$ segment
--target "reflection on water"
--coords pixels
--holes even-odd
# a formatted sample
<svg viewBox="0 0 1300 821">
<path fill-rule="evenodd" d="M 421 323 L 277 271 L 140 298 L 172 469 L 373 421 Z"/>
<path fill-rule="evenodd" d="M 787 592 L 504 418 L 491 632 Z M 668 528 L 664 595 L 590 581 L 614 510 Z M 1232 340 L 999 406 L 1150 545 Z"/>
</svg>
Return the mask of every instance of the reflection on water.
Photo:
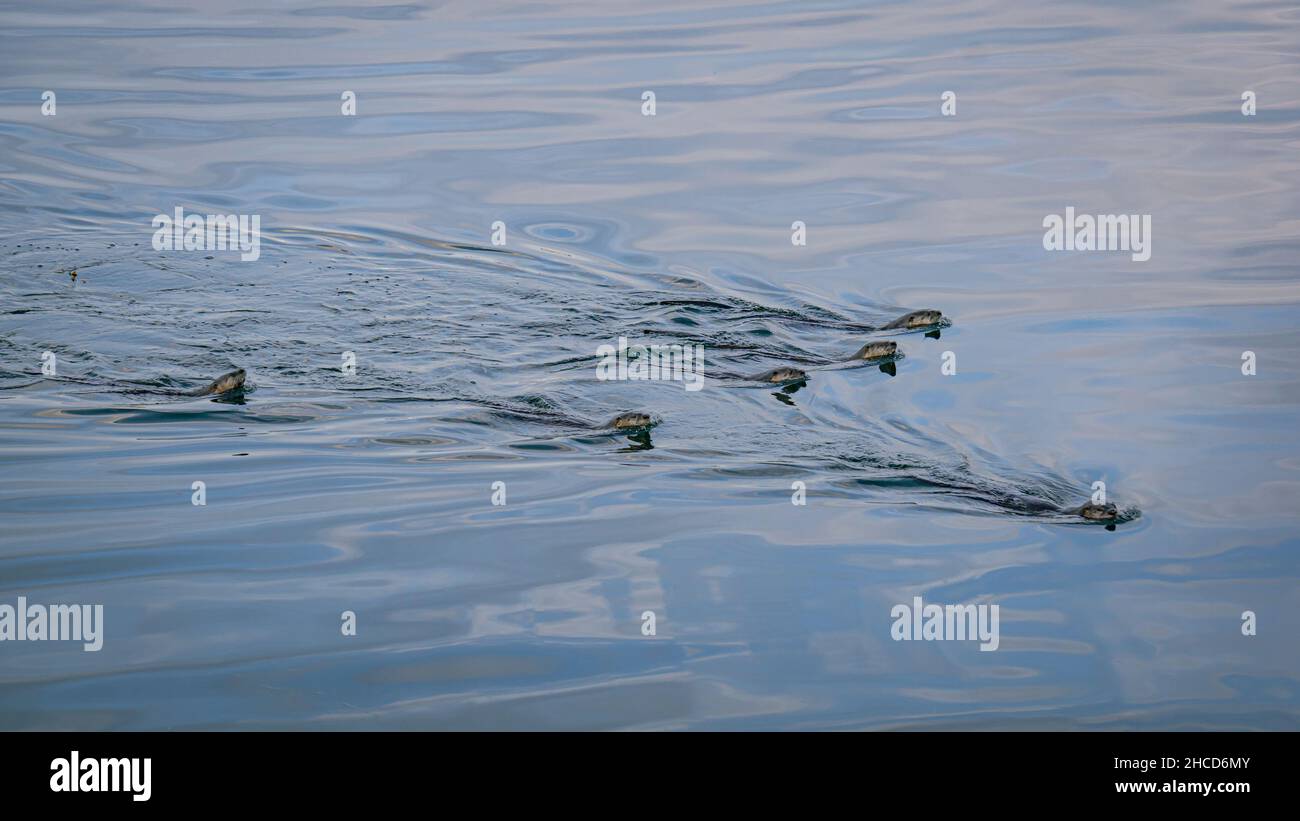
<svg viewBox="0 0 1300 821">
<path fill-rule="evenodd" d="M 103 603 L 107 635 L 98 654 L 45 642 L 0 645 L 0 726 L 11 728 L 311 727 L 764 728 L 869 727 L 1296 728 L 1300 694 L 1295 653 L 1300 452 L 1291 433 L 1300 382 L 1295 220 L 1297 16 L 1282 4 L 1191 3 L 1170 10 L 1061 3 L 935 7 L 786 4 L 272 8 L 229 12 L 49 4 L 6 16 L 0 31 L 0 498 L 0 600 Z M 1063 209 L 1152 215 L 1153 257 L 1043 251 L 1041 219 Z M 1001 646 L 890 640 L 890 607 L 913 598 L 1001 605 Z M 180 206 L 190 213 L 260 214 L 261 254 L 154 251 L 150 219 Z M 597 348 L 620 340 L 705 346 L 705 385 L 596 379 Z M 236 366 L 249 370 L 247 390 L 216 397 L 182 395 Z M 1077 512 L 1102 480 L 1119 520 L 1087 522 Z M 942 308 L 945 325 L 884 329 L 907 310 Z M 849 361 L 871 339 L 896 340 L 900 353 L 883 361 Z M 606 420 L 633 409 L 653 416 L 653 427 L 613 431 Z M 807 377 L 774 386 L 746 376 L 786 366 Z M 1253 120 L 1238 110 L 1245 89 L 1261 100 Z M 1245 610 L 1259 615 L 1259 636 L 1240 634 Z M 357 614 L 357 636 L 340 636 L 342 612 Z M 57 92 L 57 115 L 40 114 L 44 89 Z M 957 94 L 957 116 L 939 113 L 944 90 Z M 57 356 L 58 376 L 41 375 L 44 351 Z M 1239 370 L 1245 350 L 1259 358 L 1255 377 Z M 355 93 L 357 116 L 341 114 L 342 92 Z M 807 245 L 791 244 L 794 222 L 807 225 Z"/>
</svg>

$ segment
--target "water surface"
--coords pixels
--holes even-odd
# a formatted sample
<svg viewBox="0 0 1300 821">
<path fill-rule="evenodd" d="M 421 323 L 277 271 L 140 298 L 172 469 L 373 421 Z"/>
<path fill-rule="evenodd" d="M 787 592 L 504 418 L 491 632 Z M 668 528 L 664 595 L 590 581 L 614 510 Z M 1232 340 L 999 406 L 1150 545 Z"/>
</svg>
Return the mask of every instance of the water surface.
<svg viewBox="0 0 1300 821">
<path fill-rule="evenodd" d="M 1300 496 L 1297 181 L 1300 169 L 1300 10 L 1288 3 L 1082 4 L 635 3 L 151 6 L 135 2 L 8 6 L 0 18 L 0 601 L 103 603 L 104 650 L 54 642 L 0 644 L 0 728 L 635 728 L 640 729 L 983 728 L 1298 729 L 1300 658 L 1296 652 Z M 1041 220 L 1070 206 L 1084 213 L 1152 214 L 1153 257 L 1043 251 Z M 596 379 L 596 349 L 619 339 L 705 345 L 707 387 Z M 151 218 L 174 210 L 261 215 L 261 256 L 153 250 Z M 889 609 L 920 595 L 928 602 L 999 604 L 1001 643 L 891 641 Z M 904 355 L 888 369 L 842 362 L 894 315 L 928 306 L 952 319 L 937 335 L 893 333 Z M 248 369 L 250 391 L 221 401 L 167 396 L 236 366 Z M 1127 515 L 1112 532 L 1069 516 L 1099 480 Z M 786 392 L 742 378 L 787 363 L 809 371 L 807 384 Z M 661 421 L 631 438 L 599 429 L 613 414 L 637 408 Z M 41 352 L 58 355 L 58 378 L 41 376 Z M 358 635 L 340 635 L 341 612 L 357 614 Z M 1258 114 L 1241 115 L 1242 91 L 1257 93 Z M 57 114 L 41 115 L 42 91 L 56 91 Z M 342 92 L 356 93 L 357 116 L 340 114 Z M 1241 635 L 1245 610 L 1257 614 L 1258 636 Z M 957 116 L 939 113 L 946 90 L 957 93 Z M 1240 373 L 1242 351 L 1256 353 L 1257 375 Z M 791 245 L 792 222 L 807 224 L 807 245 Z M 191 505 L 192 482 L 206 483 L 207 505 Z M 357 356 L 354 378 L 339 370 L 344 350 Z M 642 636 L 643 612 L 656 613 L 656 636 Z M 656 93 L 656 116 L 642 116 L 644 91 Z"/>
</svg>

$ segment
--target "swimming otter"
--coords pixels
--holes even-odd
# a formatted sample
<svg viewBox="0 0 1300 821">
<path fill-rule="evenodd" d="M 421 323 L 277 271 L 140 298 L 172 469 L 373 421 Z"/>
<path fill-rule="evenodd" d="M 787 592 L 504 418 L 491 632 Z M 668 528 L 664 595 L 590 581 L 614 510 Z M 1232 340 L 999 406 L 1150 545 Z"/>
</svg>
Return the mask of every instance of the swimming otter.
<svg viewBox="0 0 1300 821">
<path fill-rule="evenodd" d="M 905 314 L 882 327 L 886 330 L 895 329 L 915 329 L 933 326 L 939 324 L 943 318 L 941 311 L 933 309 L 921 309 Z"/>
<path fill-rule="evenodd" d="M 633 430 L 650 427 L 654 422 L 653 418 L 648 414 L 641 412 L 628 412 L 617 415 L 606 425 L 616 430 Z"/>
<path fill-rule="evenodd" d="M 183 392 L 183 395 L 192 396 L 219 395 L 243 388 L 245 382 L 246 374 L 244 369 L 238 368 L 217 378 L 206 386 L 195 390 Z"/>
<path fill-rule="evenodd" d="M 897 352 L 897 343 L 893 341 L 873 341 L 867 343 L 849 358 L 851 359 L 867 361 L 895 356 Z"/>
<path fill-rule="evenodd" d="M 787 366 L 774 369 L 754 377 L 755 381 L 777 384 L 790 382 L 803 381 L 807 379 L 807 374 L 802 370 L 792 367 Z"/>
<path fill-rule="evenodd" d="M 203 387 L 191 390 L 105 382 L 101 380 L 64 376 L 57 377 L 58 380 L 108 389 L 131 394 L 149 394 L 174 397 L 179 396 L 189 397 L 214 396 L 233 392 L 244 389 L 246 374 L 245 369 L 238 368 L 218 377 Z"/>
<path fill-rule="evenodd" d="M 1110 521 L 1116 519 L 1118 515 L 1118 510 L 1116 505 L 1112 503 L 1103 503 L 1101 504 L 1090 502 L 1078 509 L 1078 514 L 1085 519 L 1092 521 Z"/>
</svg>

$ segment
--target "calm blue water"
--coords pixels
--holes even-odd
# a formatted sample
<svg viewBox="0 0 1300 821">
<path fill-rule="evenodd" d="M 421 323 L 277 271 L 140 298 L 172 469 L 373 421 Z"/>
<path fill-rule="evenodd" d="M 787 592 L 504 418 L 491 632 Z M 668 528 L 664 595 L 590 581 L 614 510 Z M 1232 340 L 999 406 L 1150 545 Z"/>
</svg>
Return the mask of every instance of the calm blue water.
<svg viewBox="0 0 1300 821">
<path fill-rule="evenodd" d="M 68 642 L 0 642 L 0 728 L 340 728 L 1300 728 L 1300 448 L 1295 433 L 1300 387 L 1300 85 L 1300 6 L 1284 3 L 620 3 L 313 6 L 307 3 L 7 4 L 0 25 L 0 602 L 103 604 L 103 650 Z M 596 379 L 596 349 L 619 339 L 706 345 L 706 386 Z M 1044 251 L 1042 220 L 1070 206 L 1085 214 L 1151 214 L 1153 255 Z M 153 250 L 151 219 L 175 210 L 261 215 L 261 255 Z M 891 640 L 891 607 L 913 600 L 999 605 L 1001 643 Z M 841 361 L 903 311 L 934 306 L 952 321 L 937 337 L 900 332 L 894 373 Z M 237 366 L 249 371 L 247 392 L 218 400 L 171 395 Z M 1126 518 L 1112 531 L 1071 515 L 1099 480 Z M 743 378 L 785 364 L 807 370 L 807 384 L 787 393 Z M 648 435 L 618 436 L 600 426 L 628 409 L 659 419 Z M 42 352 L 57 354 L 57 376 L 41 376 Z M 940 114 L 941 93 L 956 92 L 956 116 Z M 356 353 L 356 376 L 340 373 L 342 351 Z M 792 222 L 807 224 L 807 245 L 791 244 Z M 1241 374 L 1242 351 L 1256 353 L 1257 374 Z M 1245 610 L 1256 613 L 1257 636 L 1241 635 Z M 356 636 L 341 635 L 342 612 L 356 614 Z M 1245 90 L 1257 94 L 1257 115 L 1241 114 Z M 341 114 L 343 91 L 355 92 L 356 116 Z M 206 506 L 191 504 L 193 482 L 206 483 Z"/>
</svg>

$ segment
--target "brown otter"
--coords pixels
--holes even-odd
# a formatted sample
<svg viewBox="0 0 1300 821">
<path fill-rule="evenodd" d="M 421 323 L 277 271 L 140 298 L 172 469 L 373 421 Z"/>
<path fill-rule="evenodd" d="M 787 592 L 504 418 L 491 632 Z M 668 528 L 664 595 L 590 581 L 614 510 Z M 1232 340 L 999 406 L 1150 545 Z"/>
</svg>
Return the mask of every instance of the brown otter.
<svg viewBox="0 0 1300 821">
<path fill-rule="evenodd" d="M 1092 521 L 1110 521 L 1118 518 L 1118 510 L 1116 505 L 1112 503 L 1101 503 L 1089 502 L 1078 509 L 1078 514 L 1085 519 Z"/>
<path fill-rule="evenodd" d="M 849 358 L 853 360 L 863 360 L 867 361 L 891 357 L 897 355 L 897 343 L 893 341 L 873 341 L 867 343 Z"/>
<path fill-rule="evenodd" d="M 220 395 L 243 388 L 245 382 L 246 374 L 244 369 L 239 368 L 220 376 L 204 387 L 191 391 L 183 392 L 183 395 L 191 396 Z"/>
<path fill-rule="evenodd" d="M 754 377 L 755 381 L 777 384 L 802 381 L 806 380 L 807 374 L 803 371 L 797 368 L 785 366 L 774 369 Z"/>
<path fill-rule="evenodd" d="M 186 397 L 215 396 L 241 391 L 245 386 L 246 373 L 244 369 L 238 368 L 218 377 L 202 387 L 190 390 L 123 383 L 111 383 L 100 380 L 66 376 L 59 376 L 59 380 L 108 389 L 131 394 L 149 394 L 175 397 L 179 396 Z"/>
<path fill-rule="evenodd" d="M 899 329 L 905 329 L 909 330 L 923 328 L 937 325 L 944 319 L 941 311 L 933 309 L 923 309 L 910 312 L 898 318 L 883 326 L 884 330 Z"/>
<path fill-rule="evenodd" d="M 654 422 L 653 418 L 647 413 L 634 411 L 620 414 L 612 419 L 607 426 L 617 430 L 633 430 L 645 428 L 652 426 Z"/>
</svg>

